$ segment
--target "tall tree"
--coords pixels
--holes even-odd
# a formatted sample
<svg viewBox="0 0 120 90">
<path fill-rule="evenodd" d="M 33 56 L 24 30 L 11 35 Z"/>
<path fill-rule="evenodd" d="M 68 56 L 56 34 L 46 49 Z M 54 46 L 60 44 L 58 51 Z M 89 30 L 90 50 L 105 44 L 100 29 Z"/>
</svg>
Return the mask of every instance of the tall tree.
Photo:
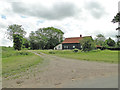
<svg viewBox="0 0 120 90">
<path fill-rule="evenodd" d="M 8 26 L 7 32 L 9 36 L 8 35 L 8 39 L 13 40 L 13 36 L 14 34 L 18 34 L 23 37 L 24 37 L 26 33 L 22 27 L 22 25 L 13 24 L 13 25 Z"/>
<path fill-rule="evenodd" d="M 36 35 L 35 32 L 31 31 L 30 35 L 29 36 L 30 48 L 34 50 L 35 49 L 39 49 L 39 44 L 40 46 L 39 41 L 39 40 Z"/>
<path fill-rule="evenodd" d="M 119 11 L 116 15 L 115 17 L 114 15 L 114 18 L 112 20 L 113 23 L 118 23 L 119 24 L 118 28 L 115 29 L 118 30 L 118 35 L 116 35 L 119 42 L 120 40 L 120 13 Z"/>
<path fill-rule="evenodd" d="M 23 39 L 21 35 L 18 34 L 14 34 L 13 37 L 14 38 L 13 41 L 14 45 L 13 46 L 15 50 L 21 50 L 22 44 L 22 39 Z"/>
<path fill-rule="evenodd" d="M 29 48 L 30 47 L 30 43 L 28 39 L 29 38 L 23 38 L 22 41 L 23 41 L 22 48 Z"/>
<path fill-rule="evenodd" d="M 14 46 L 13 44 L 14 48 L 15 49 L 21 50 L 22 44 L 21 46 L 22 40 L 23 38 L 26 33 L 22 27 L 22 25 L 12 24 L 14 25 L 10 25 L 7 30 L 8 35 L 8 39 L 13 40 L 13 41 Z"/>
<path fill-rule="evenodd" d="M 110 38 L 106 40 L 106 44 L 111 47 L 114 47 L 115 45 L 115 41 L 109 37 Z"/>
<path fill-rule="evenodd" d="M 80 43 L 82 46 L 82 51 L 84 51 L 84 52 L 93 50 L 95 48 L 94 41 L 92 38 L 93 37 L 87 37 L 83 38 L 81 41 L 80 39 Z"/>
<path fill-rule="evenodd" d="M 118 22 L 119 24 L 120 20 L 120 13 L 119 11 L 116 15 L 115 17 L 114 15 L 114 18 L 112 20 L 113 23 L 117 23 Z"/>
<path fill-rule="evenodd" d="M 120 41 L 117 41 L 117 47 L 120 48 Z"/>
<path fill-rule="evenodd" d="M 96 38 L 95 41 L 96 45 L 98 45 L 103 46 L 104 44 L 105 39 L 104 35 L 100 34 L 98 34 L 97 36 L 96 34 Z"/>
<path fill-rule="evenodd" d="M 29 37 L 31 42 L 31 46 L 36 47 L 38 47 L 34 49 L 53 49 L 57 44 L 61 43 L 63 39 L 63 35 L 64 33 L 59 29 L 52 27 L 48 27 L 46 28 L 41 28 L 34 32 L 31 32 L 31 33 Z"/>
</svg>

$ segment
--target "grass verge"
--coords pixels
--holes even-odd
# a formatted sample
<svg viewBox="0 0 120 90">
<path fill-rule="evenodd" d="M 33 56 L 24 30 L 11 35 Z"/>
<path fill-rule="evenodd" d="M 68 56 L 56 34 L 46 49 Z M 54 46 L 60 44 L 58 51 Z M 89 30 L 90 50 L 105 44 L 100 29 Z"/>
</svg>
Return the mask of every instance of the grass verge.
<svg viewBox="0 0 120 90">
<path fill-rule="evenodd" d="M 27 70 L 31 67 L 37 65 L 38 63 L 42 63 L 43 59 L 42 57 L 41 59 L 41 57 L 34 54 L 30 52 L 25 51 L 21 51 L 7 50 L 3 50 L 2 53 L 2 76 L 6 78 L 12 75 L 13 75 L 23 72 Z"/>
<path fill-rule="evenodd" d="M 40 50 L 36 52 L 40 52 L 44 53 L 58 56 L 66 58 L 69 58 L 81 60 L 94 61 L 105 62 L 114 63 L 118 63 L 118 51 L 104 50 L 95 50 L 88 52 L 82 52 L 80 51 L 76 53 L 71 50 Z"/>
</svg>

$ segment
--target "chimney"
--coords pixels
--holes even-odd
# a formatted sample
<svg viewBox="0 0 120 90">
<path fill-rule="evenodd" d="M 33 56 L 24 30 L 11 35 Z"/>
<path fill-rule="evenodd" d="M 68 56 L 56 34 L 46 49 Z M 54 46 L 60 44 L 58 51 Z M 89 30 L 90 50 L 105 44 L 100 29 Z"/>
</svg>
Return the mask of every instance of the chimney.
<svg viewBox="0 0 120 90">
<path fill-rule="evenodd" d="M 81 37 L 82 37 L 81 33 L 80 36 Z"/>
</svg>

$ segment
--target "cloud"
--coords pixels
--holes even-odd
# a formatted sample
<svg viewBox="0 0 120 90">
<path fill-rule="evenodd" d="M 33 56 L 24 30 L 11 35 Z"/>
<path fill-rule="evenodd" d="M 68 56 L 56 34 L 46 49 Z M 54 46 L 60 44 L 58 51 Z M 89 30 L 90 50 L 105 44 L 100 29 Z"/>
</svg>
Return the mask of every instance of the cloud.
<svg viewBox="0 0 120 90">
<path fill-rule="evenodd" d="M 109 3 L 110 4 L 105 4 L 109 1 L 107 0 L 103 0 L 105 1 L 99 0 L 101 1 L 93 0 L 64 0 L 60 1 L 56 0 L 38 0 L 40 2 L 35 2 L 36 0 L 30 0 L 32 1 L 27 0 L 15 1 L 5 0 L 2 2 L 1 3 L 2 0 L 0 2 L 0 38 L 0 44 L 3 45 L 7 46 L 11 45 L 12 47 L 13 43 L 10 41 L 6 39 L 8 38 L 4 38 L 5 36 L 4 34 L 7 30 L 8 25 L 16 24 L 21 25 L 27 33 L 26 37 L 28 37 L 30 32 L 32 31 L 36 31 L 39 28 L 48 27 L 52 26 L 62 30 L 65 34 L 64 33 L 64 37 L 77 37 L 81 34 L 84 36 L 91 36 L 94 38 L 97 34 L 101 33 L 105 35 L 106 38 L 110 37 L 115 38 L 115 36 L 117 33 L 117 31 L 115 29 L 118 27 L 117 24 L 110 23 L 112 19 L 116 13 L 118 9 L 117 4 L 118 4 L 117 0 L 110 0 Z M 5 15 L 6 17 L 6 19 L 1 18 L 1 15 Z M 107 11 L 107 16 L 106 14 Z"/>
<path fill-rule="evenodd" d="M 100 6 L 102 5 L 95 1 L 91 1 L 93 2 L 88 2 L 84 5 L 87 5 L 85 7 L 86 11 L 87 9 L 89 13 L 90 11 L 90 13 L 94 18 L 98 19 L 102 17 L 102 16 L 106 14 L 105 10 L 103 6 Z"/>
<path fill-rule="evenodd" d="M 44 6 L 41 4 L 27 4 L 20 2 L 14 2 L 10 5 L 12 5 L 12 8 L 15 13 L 17 13 L 27 15 L 36 17 L 45 19 L 50 20 L 59 20 L 69 17 L 75 16 L 77 13 L 79 9 L 72 3 L 70 2 L 64 2 L 54 3 L 50 8 L 50 6 L 48 7 Z"/>
<path fill-rule="evenodd" d="M 8 43 L 11 42 L 7 39 L 2 38 L 1 44 L 4 45 L 10 44 Z"/>
</svg>

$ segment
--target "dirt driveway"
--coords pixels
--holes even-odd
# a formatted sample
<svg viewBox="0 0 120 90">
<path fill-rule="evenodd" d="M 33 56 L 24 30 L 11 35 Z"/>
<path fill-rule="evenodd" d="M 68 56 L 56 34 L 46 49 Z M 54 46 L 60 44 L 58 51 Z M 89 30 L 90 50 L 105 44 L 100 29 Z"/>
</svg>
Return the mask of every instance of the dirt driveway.
<svg viewBox="0 0 120 90">
<path fill-rule="evenodd" d="M 3 78 L 3 87 L 12 88 L 12 87 L 17 88 L 60 88 L 69 86 L 68 84 L 70 83 L 72 86 L 72 82 L 77 82 L 75 81 L 84 82 L 86 80 L 92 80 L 100 78 L 105 78 L 110 77 L 112 76 L 117 78 L 118 70 L 118 64 L 114 64 L 99 62 L 86 61 L 70 59 L 63 58 L 55 56 L 43 54 L 44 53 L 39 54 L 34 52 L 36 54 L 44 58 L 44 59 L 43 63 L 36 66 L 37 67 L 32 68 L 29 70 L 23 73 L 21 73 L 21 77 L 17 78 L 18 79 L 13 79 L 7 80 Z"/>
</svg>

